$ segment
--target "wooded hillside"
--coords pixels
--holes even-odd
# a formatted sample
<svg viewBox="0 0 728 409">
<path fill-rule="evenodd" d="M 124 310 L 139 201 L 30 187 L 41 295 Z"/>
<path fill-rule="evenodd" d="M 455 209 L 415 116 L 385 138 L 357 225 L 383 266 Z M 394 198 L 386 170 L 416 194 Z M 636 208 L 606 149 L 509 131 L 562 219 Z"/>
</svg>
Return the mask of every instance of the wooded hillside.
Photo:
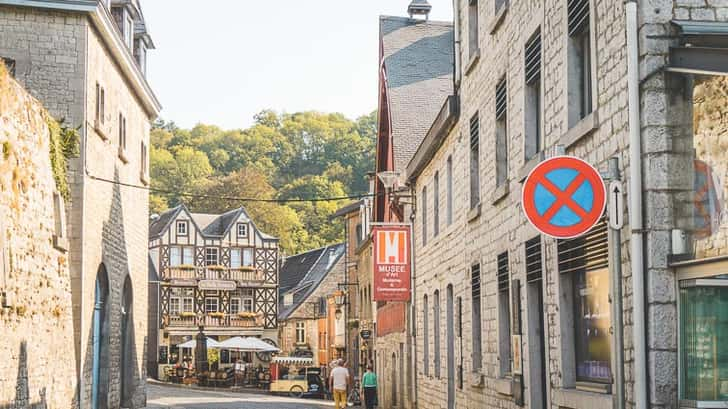
<svg viewBox="0 0 728 409">
<path fill-rule="evenodd" d="M 151 212 L 157 213 L 183 202 L 194 212 L 218 213 L 244 205 L 261 230 L 280 238 L 280 245 L 288 255 L 343 240 L 343 223 L 328 221 L 334 211 L 348 200 L 292 203 L 246 202 L 224 198 L 300 199 L 338 197 L 362 194 L 368 190 L 365 173 L 374 169 L 376 126 L 376 112 L 353 121 L 337 113 L 304 112 L 288 114 L 264 111 L 256 115 L 254 124 L 246 129 L 223 130 L 216 126 L 200 124 L 191 129 L 181 129 L 172 122 L 159 121 L 151 133 L 151 164 L 152 188 L 174 193 L 151 192 Z M 184 197 L 180 193 L 197 195 Z"/>
</svg>

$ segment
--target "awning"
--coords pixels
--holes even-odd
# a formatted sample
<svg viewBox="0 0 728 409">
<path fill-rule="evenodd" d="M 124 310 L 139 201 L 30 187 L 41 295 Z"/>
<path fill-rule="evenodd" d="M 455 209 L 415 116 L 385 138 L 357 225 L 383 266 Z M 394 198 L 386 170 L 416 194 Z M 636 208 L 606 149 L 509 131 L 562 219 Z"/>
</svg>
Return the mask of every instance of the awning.
<svg viewBox="0 0 728 409">
<path fill-rule="evenodd" d="M 672 20 L 673 25 L 677 28 L 680 45 L 670 47 L 669 65 L 665 67 L 667 71 L 687 74 L 728 75 L 728 23 L 722 22 L 689 21 L 681 20 Z"/>
<path fill-rule="evenodd" d="M 313 358 L 296 357 L 282 356 L 276 356 L 278 357 L 273 357 L 272 362 L 275 363 L 293 365 L 306 365 L 310 366 L 313 365 Z"/>
<path fill-rule="evenodd" d="M 208 337 L 206 340 L 207 340 L 207 348 L 221 349 L 220 344 L 218 341 L 217 341 L 213 339 Z M 195 348 L 196 346 L 196 340 L 193 339 L 186 342 L 177 345 L 178 348 Z"/>
<path fill-rule="evenodd" d="M 280 349 L 266 342 L 254 337 L 241 337 L 237 336 L 218 343 L 220 348 L 248 352 L 280 352 Z"/>
</svg>

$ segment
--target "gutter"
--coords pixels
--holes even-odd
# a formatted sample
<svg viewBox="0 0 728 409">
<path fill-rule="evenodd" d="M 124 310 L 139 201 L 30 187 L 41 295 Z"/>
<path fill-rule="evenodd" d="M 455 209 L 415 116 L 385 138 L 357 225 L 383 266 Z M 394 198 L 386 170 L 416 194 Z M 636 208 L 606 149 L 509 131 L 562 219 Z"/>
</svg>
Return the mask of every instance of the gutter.
<svg viewBox="0 0 728 409">
<path fill-rule="evenodd" d="M 640 117 L 640 97 L 638 31 L 637 4 L 636 0 L 631 0 L 626 3 L 627 47 L 628 115 L 629 133 L 629 221 L 631 233 L 630 239 L 633 304 L 634 381 L 634 392 L 635 408 L 640 409 L 648 409 L 646 342 L 645 309 L 643 216 L 642 189 L 642 163 Z"/>
</svg>

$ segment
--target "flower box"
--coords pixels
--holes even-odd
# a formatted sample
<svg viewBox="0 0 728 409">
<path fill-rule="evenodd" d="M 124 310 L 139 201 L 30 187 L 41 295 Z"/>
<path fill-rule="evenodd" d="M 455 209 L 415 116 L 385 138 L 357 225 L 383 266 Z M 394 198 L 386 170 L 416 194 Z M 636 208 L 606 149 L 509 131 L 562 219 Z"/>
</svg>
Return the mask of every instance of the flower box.
<svg viewBox="0 0 728 409">
<path fill-rule="evenodd" d="M 173 268 L 181 269 L 182 270 L 191 270 L 195 269 L 195 266 L 193 265 L 180 265 L 178 266 L 174 266 Z"/>
<path fill-rule="evenodd" d="M 225 266 L 217 265 L 211 265 L 207 266 L 207 269 L 214 270 L 225 270 L 226 268 Z"/>
<path fill-rule="evenodd" d="M 193 312 L 182 312 L 178 315 L 183 318 L 189 318 L 194 317 L 197 315 Z"/>
<path fill-rule="evenodd" d="M 218 318 L 222 318 L 226 315 L 224 313 L 220 312 L 213 312 L 206 314 L 210 317 Z"/>
<path fill-rule="evenodd" d="M 257 315 L 257 313 L 251 312 L 241 312 L 236 315 L 241 318 L 255 318 Z"/>
</svg>

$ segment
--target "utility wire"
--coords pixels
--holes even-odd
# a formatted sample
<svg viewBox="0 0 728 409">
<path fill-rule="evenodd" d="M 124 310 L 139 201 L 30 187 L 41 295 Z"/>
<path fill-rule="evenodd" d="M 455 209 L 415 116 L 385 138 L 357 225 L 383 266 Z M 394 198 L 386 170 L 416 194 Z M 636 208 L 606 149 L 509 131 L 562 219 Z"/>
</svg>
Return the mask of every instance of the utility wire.
<svg viewBox="0 0 728 409">
<path fill-rule="evenodd" d="M 134 188 L 146 191 L 182 197 L 227 200 L 233 201 L 248 202 L 284 203 L 303 202 L 321 202 L 347 200 L 359 199 L 376 196 L 376 194 L 363 193 L 363 194 L 334 197 L 303 198 L 281 199 L 247 198 L 243 197 L 223 196 L 189 193 L 155 188 L 148 186 L 133 184 L 104 178 L 88 174 L 89 178 L 94 180 L 113 184 L 121 186 Z"/>
</svg>

